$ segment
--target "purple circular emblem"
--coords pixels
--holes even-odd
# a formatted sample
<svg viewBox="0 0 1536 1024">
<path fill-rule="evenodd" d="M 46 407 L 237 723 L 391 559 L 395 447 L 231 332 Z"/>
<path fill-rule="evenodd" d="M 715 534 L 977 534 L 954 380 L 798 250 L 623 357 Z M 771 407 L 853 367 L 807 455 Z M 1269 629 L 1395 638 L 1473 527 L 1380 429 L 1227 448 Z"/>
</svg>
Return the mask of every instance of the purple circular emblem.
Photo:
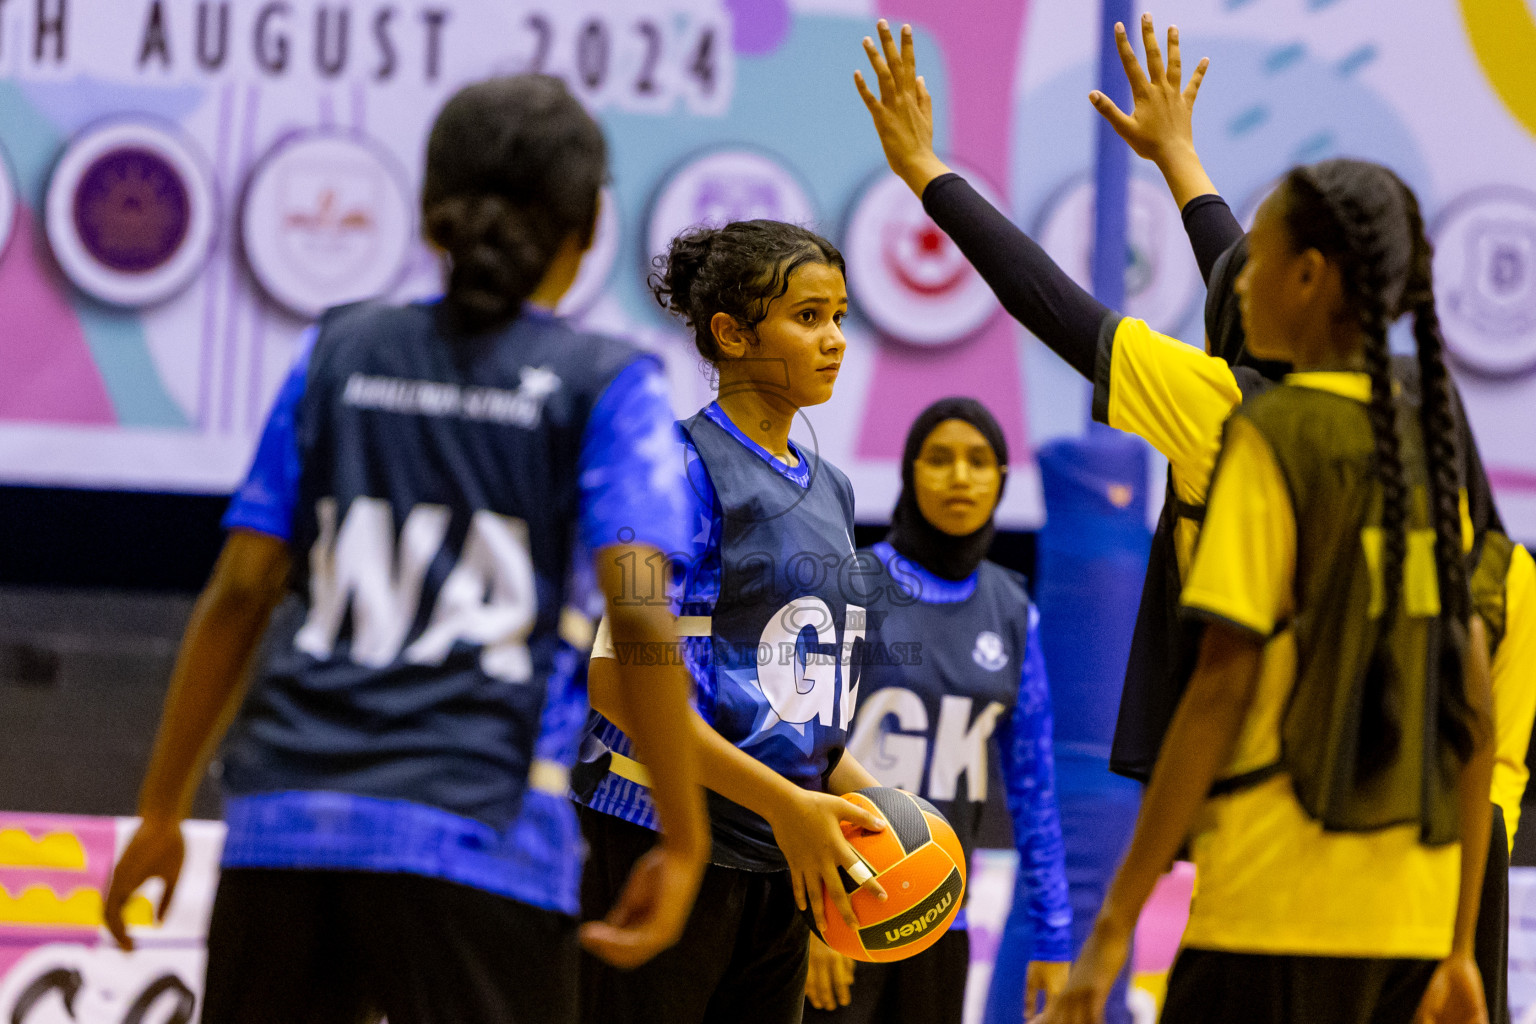
<svg viewBox="0 0 1536 1024">
<path fill-rule="evenodd" d="M 113 149 L 96 158 L 82 174 L 73 196 L 73 218 L 78 237 L 88 253 L 104 266 L 123 274 L 147 273 L 164 265 L 175 255 L 187 237 L 192 213 L 188 186 L 175 166 L 161 155 L 146 148 L 129 146 Z"/>
<path fill-rule="evenodd" d="M 725 6 L 731 11 L 734 49 L 739 53 L 755 55 L 771 53 L 788 37 L 792 23 L 788 0 L 726 0 Z"/>
</svg>

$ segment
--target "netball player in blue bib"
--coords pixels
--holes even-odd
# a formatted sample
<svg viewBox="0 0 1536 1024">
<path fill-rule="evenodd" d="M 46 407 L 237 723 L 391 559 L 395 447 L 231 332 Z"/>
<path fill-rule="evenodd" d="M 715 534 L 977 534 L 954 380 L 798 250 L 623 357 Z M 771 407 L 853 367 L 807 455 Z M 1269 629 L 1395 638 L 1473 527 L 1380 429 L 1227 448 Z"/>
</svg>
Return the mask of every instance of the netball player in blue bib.
<svg viewBox="0 0 1536 1024">
<path fill-rule="evenodd" d="M 869 613 L 871 649 L 860 683 L 860 700 L 848 749 L 884 783 L 922 795 L 944 812 L 968 854 L 973 849 L 994 764 L 1003 779 L 1020 855 L 1020 892 L 1031 935 L 1025 1002 L 1050 995 L 1064 983 L 1072 948 L 1062 832 L 1055 798 L 1050 698 L 1034 612 L 1019 576 L 985 559 L 1008 463 L 1007 441 L 992 414 L 973 398 L 946 398 L 922 411 L 908 432 L 902 464 L 903 485 L 887 540 L 859 553 L 864 571 L 854 577 Z M 857 965 L 814 939 L 806 993 L 812 1005 L 806 1020 L 855 1024 L 960 1024 L 970 957 L 966 930 L 959 922 L 931 948 L 903 962 Z"/>
<path fill-rule="evenodd" d="M 695 231 L 675 240 L 652 283 L 658 297 L 692 329 L 696 348 L 718 375 L 719 399 L 679 425 L 693 511 L 677 601 L 686 659 L 693 678 L 702 774 L 710 788 L 713 850 L 697 906 L 678 945 L 637 970 L 623 973 L 596 964 L 584 987 L 583 1019 L 594 1023 L 653 1022 L 660 1024 L 776 1024 L 801 1020 L 809 931 L 799 905 L 822 919 L 824 887 L 843 916 L 852 920 L 842 869 L 857 863 L 839 821 L 877 830 L 884 822 L 833 795 L 877 784 L 843 749 L 858 690 L 852 662 L 864 632 L 864 609 L 849 598 L 843 577 L 853 563 L 853 494 L 845 475 L 788 435 L 799 410 L 829 400 L 847 347 L 839 326 L 848 307 L 842 257 L 830 243 L 805 229 L 778 222 L 754 221 Z M 646 650 L 599 637 L 590 672 L 595 717 L 586 753 L 594 783 L 583 792 L 582 826 L 592 850 L 583 881 L 583 912 L 600 914 L 633 864 L 656 840 L 647 766 L 630 747 L 627 725 L 607 699 L 607 682 L 625 662 L 650 659 Z"/>
<path fill-rule="evenodd" d="M 183 859 L 180 827 L 208 755 L 239 706 L 246 667 L 271 616 L 267 652 L 222 757 L 228 831 L 209 935 L 204 1022 L 393 1021 L 542 1022 L 574 1019 L 578 949 L 568 877 L 581 843 L 563 809 L 571 716 L 582 714 L 576 656 L 557 628 L 578 550 L 593 551 L 596 580 L 611 602 L 623 584 L 621 566 L 682 543 L 683 480 L 669 456 L 671 417 L 658 363 L 623 342 L 577 331 L 551 314 L 590 242 L 606 160 L 601 130 L 555 78 L 497 78 L 461 90 L 441 111 L 429 138 L 423 200 L 424 229 L 451 265 L 444 300 L 405 306 L 366 304 L 330 310 L 309 337 L 268 421 L 251 473 L 225 517 L 231 535 L 188 627 L 141 799 L 142 824 L 117 866 L 105 907 L 109 928 L 128 947 L 121 907 L 146 878 L 163 878 L 168 902 Z M 687 726 L 686 675 L 666 667 L 625 667 L 614 695 L 651 767 L 664 837 L 608 921 L 587 926 L 588 947 L 630 966 L 676 939 L 702 871 L 708 837 L 690 744 L 669 741 Z M 663 602 L 613 604 L 611 630 L 625 640 L 663 646 L 676 633 Z"/>
</svg>

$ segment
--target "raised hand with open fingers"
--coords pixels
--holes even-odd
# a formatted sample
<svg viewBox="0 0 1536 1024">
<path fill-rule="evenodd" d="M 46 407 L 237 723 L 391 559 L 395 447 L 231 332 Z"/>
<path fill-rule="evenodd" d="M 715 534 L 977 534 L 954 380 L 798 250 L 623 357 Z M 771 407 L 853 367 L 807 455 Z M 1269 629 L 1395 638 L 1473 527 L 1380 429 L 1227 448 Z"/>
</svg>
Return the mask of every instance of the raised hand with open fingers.
<svg viewBox="0 0 1536 1024">
<path fill-rule="evenodd" d="M 855 84 L 870 113 L 890 167 L 919 197 L 929 181 L 949 171 L 933 150 L 933 120 L 932 101 L 922 77 L 916 73 L 913 34 L 910 25 L 903 25 L 899 47 L 888 24 L 883 18 L 877 25 L 878 44 L 868 36 L 863 39 L 863 46 L 875 75 L 878 94 L 871 90 L 860 71 L 854 73 Z"/>
<path fill-rule="evenodd" d="M 1143 69 L 1134 52 L 1123 24 L 1115 25 L 1116 42 L 1131 90 L 1133 109 L 1127 115 L 1105 94 L 1096 90 L 1089 95 L 1091 103 L 1140 157 L 1156 162 L 1179 146 L 1193 149 L 1192 111 L 1209 63 L 1208 59 L 1201 59 L 1186 86 L 1182 82 L 1182 65 L 1177 27 L 1168 29 L 1168 59 L 1165 67 L 1151 16 L 1144 15 L 1141 24 L 1147 67 Z"/>
<path fill-rule="evenodd" d="M 1200 163 L 1193 139 L 1193 108 L 1210 61 L 1202 57 L 1188 81 L 1184 84 L 1178 28 L 1171 25 L 1167 32 L 1167 64 L 1160 49 L 1151 14 L 1145 14 L 1140 24 L 1146 59 L 1145 70 L 1137 58 L 1123 23 L 1115 26 L 1116 42 L 1134 102 L 1130 114 L 1124 112 L 1105 94 L 1097 90 L 1090 93 L 1090 102 L 1137 155 L 1154 163 L 1160 168 L 1180 207 L 1198 195 L 1217 192 Z"/>
</svg>

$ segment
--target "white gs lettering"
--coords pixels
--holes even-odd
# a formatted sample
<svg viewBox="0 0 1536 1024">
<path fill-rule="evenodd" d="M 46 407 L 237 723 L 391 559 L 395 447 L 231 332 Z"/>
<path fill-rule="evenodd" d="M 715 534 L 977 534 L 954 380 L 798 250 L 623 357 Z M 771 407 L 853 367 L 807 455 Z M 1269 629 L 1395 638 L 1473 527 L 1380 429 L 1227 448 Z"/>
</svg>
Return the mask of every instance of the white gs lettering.
<svg viewBox="0 0 1536 1024">
<path fill-rule="evenodd" d="M 816 652 L 807 652 L 802 670 L 799 657 L 781 657 L 780 652 L 794 649 L 802 630 L 808 626 L 816 629 L 818 645 L 836 644 L 836 628 L 831 610 L 820 597 L 804 596 L 792 600 L 771 616 L 761 634 L 759 650 L 767 655 L 759 657 L 758 683 L 774 712 L 786 723 L 802 724 L 815 720 L 828 727 L 833 724 L 836 658 Z"/>
<path fill-rule="evenodd" d="M 866 639 L 866 610 L 859 606 L 848 604 L 845 612 L 844 637 L 839 652 L 842 684 L 839 703 L 838 728 L 846 730 L 850 727 L 854 710 L 857 705 L 859 680 L 856 676 L 853 663 L 853 653 L 855 644 Z"/>
</svg>

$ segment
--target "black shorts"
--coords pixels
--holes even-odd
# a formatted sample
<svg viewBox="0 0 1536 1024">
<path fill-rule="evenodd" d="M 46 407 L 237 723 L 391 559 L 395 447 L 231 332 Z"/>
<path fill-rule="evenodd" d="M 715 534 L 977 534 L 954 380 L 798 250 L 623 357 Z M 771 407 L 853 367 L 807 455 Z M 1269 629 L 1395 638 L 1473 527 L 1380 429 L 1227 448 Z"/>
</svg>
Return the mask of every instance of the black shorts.
<svg viewBox="0 0 1536 1024">
<path fill-rule="evenodd" d="M 1508 1001 L 1509 863 L 1507 833 L 1501 807 L 1494 805 L 1488 855 L 1483 883 L 1475 940 L 1474 954 L 1481 973 L 1487 998 L 1490 1024 L 1510 1024 Z"/>
<path fill-rule="evenodd" d="M 788 871 L 754 872 L 711 865 L 707 869 L 692 913 L 679 943 L 633 971 L 619 971 L 588 955 L 582 958 L 582 1019 L 585 1024 L 797 1024 L 801 1021 L 808 954 L 809 928 L 795 904 Z M 601 919 L 615 903 L 635 862 L 655 843 L 656 833 L 613 816 L 583 808 L 579 811 L 590 854 L 583 873 L 581 900 L 583 919 Z"/>
<path fill-rule="evenodd" d="M 1169 976 L 1167 993 L 1160 1024 L 1367 1024 L 1408 1024 L 1439 961 L 1429 960 L 1247 954 L 1187 948 L 1180 951 Z"/>
<path fill-rule="evenodd" d="M 891 963 L 856 963 L 850 1004 L 833 1011 L 820 1011 L 806 1003 L 804 1021 L 808 1024 L 962 1024 L 970 952 L 967 931 L 951 929 L 930 948 L 908 959 Z"/>
<path fill-rule="evenodd" d="M 386 1015 L 391 1024 L 572 1024 L 576 1020 L 579 961 L 574 919 L 466 886 L 415 875 L 338 871 L 229 869 L 220 878 L 210 928 L 202 1024 L 362 1024 Z"/>
</svg>

